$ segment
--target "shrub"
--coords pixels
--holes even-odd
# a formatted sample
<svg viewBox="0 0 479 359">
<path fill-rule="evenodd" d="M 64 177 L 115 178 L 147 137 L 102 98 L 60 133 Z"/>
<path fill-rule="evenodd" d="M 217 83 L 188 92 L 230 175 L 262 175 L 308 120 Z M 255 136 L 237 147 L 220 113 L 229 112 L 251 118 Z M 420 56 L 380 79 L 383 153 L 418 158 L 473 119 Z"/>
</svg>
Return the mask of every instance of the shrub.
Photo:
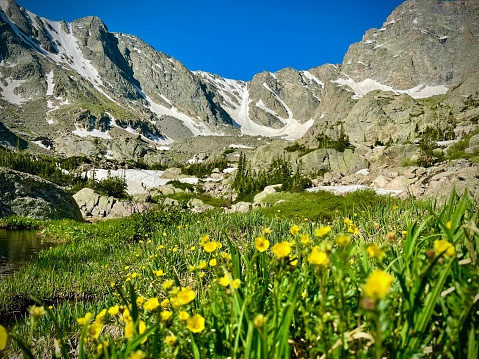
<svg viewBox="0 0 479 359">
<path fill-rule="evenodd" d="M 118 177 L 110 177 L 110 176 L 106 178 L 98 181 L 99 182 L 94 182 L 93 186 L 95 191 L 102 195 L 111 196 L 116 198 L 123 199 L 130 198 L 126 190 L 127 188 L 126 180 L 122 178 Z"/>
</svg>

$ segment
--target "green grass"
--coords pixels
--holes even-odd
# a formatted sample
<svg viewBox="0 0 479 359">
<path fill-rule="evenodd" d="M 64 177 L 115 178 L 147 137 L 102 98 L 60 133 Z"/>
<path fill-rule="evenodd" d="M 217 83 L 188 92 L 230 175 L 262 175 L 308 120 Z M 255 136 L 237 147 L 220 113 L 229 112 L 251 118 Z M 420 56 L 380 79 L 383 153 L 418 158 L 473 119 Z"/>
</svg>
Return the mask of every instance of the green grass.
<svg viewBox="0 0 479 359">
<path fill-rule="evenodd" d="M 364 192 L 342 197 L 325 194 L 277 194 L 290 203 L 279 212 L 274 206 L 271 213 L 225 214 L 214 211 L 202 215 L 178 211 L 156 211 L 117 220 L 91 224 L 62 221 L 49 222 L 44 231 L 47 236 L 65 241 L 64 245 L 43 252 L 10 280 L 0 282 L 0 319 L 9 318 L 9 339 L 5 356 L 51 357 L 54 351 L 53 338 L 62 338 L 59 357 L 118 358 L 148 357 L 157 358 L 387 358 L 477 358 L 479 331 L 478 302 L 473 299 L 479 291 L 477 208 L 472 200 L 454 197 L 441 209 L 430 202 L 398 201 Z M 32 296 L 53 309 L 36 319 L 26 313 L 26 308 L 34 302 Z M 204 318 L 204 326 L 198 322 L 197 333 L 191 331 L 191 323 L 180 319 L 181 311 Z M 179 289 L 187 287 L 195 292 L 194 299 L 182 304 L 174 304 Z M 170 303 L 151 311 L 141 302 L 148 298 L 171 299 Z M 306 216 L 296 208 L 310 206 L 319 214 L 331 209 L 332 217 Z M 392 283 L 381 281 L 370 283 L 373 271 L 382 271 L 393 277 Z M 123 306 L 119 313 L 95 319 L 96 314 L 116 304 Z M 255 240 L 260 236 L 269 241 L 269 247 L 263 253 L 255 248 Z M 326 261 L 324 265 L 316 264 L 310 257 L 315 251 L 322 252 Z M 138 329 L 130 338 L 125 338 L 126 321 Z M 83 317 L 90 311 L 94 316 L 84 327 L 75 320 Z M 340 245 L 337 239 L 340 234 L 348 234 L 351 243 Z M 210 251 L 200 245 L 202 238 L 207 233 Z M 103 329 L 97 339 L 94 335 L 93 321 Z M 377 245 L 380 254 L 369 255 L 371 244 Z M 172 311 L 170 319 L 162 320 L 160 312 Z M 170 345 L 165 340 L 174 334 L 176 341 Z M 220 279 L 226 275 L 227 286 L 220 285 Z M 383 293 L 374 298 L 371 288 Z M 166 280 L 172 280 L 172 288 L 165 287 Z M 449 252 L 439 250 L 441 242 Z"/>
<path fill-rule="evenodd" d="M 447 153 L 447 158 L 452 160 L 464 158 L 465 159 L 469 159 L 471 162 L 478 163 L 479 157 L 479 153 L 470 153 L 464 152 L 469 145 L 469 141 L 472 136 L 479 134 L 479 130 L 474 130 L 476 131 L 472 131 L 459 141 L 453 144 L 448 148 Z"/>
<path fill-rule="evenodd" d="M 374 191 L 370 190 L 351 192 L 344 196 L 338 196 L 325 191 L 321 191 L 313 193 L 304 192 L 296 193 L 278 192 L 267 196 L 263 201 L 272 207 L 261 208 L 261 213 L 267 216 L 277 216 L 302 220 L 305 218 L 315 221 L 331 221 L 341 213 L 347 213 L 352 216 L 356 213 L 362 212 L 385 206 L 390 208 L 394 205 L 401 205 L 404 203 L 399 200 L 391 197 L 377 195 Z"/>
<path fill-rule="evenodd" d="M 44 221 L 35 219 L 28 218 L 15 216 L 10 216 L 8 217 L 0 218 L 0 229 L 37 229 L 43 226 L 45 223 Z"/>
</svg>

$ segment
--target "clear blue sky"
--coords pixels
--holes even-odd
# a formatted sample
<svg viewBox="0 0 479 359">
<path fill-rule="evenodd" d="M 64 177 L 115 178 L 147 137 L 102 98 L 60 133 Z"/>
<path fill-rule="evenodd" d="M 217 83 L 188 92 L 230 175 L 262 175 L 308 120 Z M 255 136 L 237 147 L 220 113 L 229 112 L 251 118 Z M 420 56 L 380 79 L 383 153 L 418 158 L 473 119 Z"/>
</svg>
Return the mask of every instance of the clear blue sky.
<svg viewBox="0 0 479 359">
<path fill-rule="evenodd" d="M 266 70 L 273 72 L 289 66 L 302 71 L 327 63 L 341 63 L 350 43 L 360 41 L 365 31 L 370 28 L 379 28 L 389 15 L 403 0 L 278 0 L 274 1 L 256 0 L 205 0 L 201 1 L 181 0 L 140 0 L 134 1 L 114 0 L 18 0 L 17 3 L 40 16 L 53 20 L 65 20 L 69 22 L 82 17 L 92 15 L 100 17 L 111 32 L 119 32 L 136 35 L 159 51 L 166 53 L 182 62 L 188 69 L 208 71 L 227 78 L 250 80 L 254 74 Z"/>
</svg>

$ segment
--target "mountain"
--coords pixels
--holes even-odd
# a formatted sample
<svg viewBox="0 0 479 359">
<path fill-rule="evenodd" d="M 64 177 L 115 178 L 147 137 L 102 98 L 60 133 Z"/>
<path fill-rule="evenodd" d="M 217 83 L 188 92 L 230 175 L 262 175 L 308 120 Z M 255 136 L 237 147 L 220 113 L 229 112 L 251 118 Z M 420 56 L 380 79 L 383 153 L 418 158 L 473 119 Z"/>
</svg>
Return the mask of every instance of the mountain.
<svg viewBox="0 0 479 359">
<path fill-rule="evenodd" d="M 239 81 L 200 71 L 192 72 L 174 58 L 157 51 L 137 37 L 121 33 L 111 33 L 98 17 L 86 17 L 69 23 L 42 18 L 17 5 L 13 0 L 0 0 L 0 120 L 11 138 L 12 132 L 35 149 L 70 156 L 104 157 L 120 161 L 135 160 L 152 164 L 171 160 L 166 150 L 188 137 L 214 136 L 211 144 L 244 135 L 282 138 L 288 140 L 304 139 L 313 141 L 320 134 L 335 138 L 344 131 L 352 142 L 370 144 L 378 140 L 414 141 L 426 127 L 431 125 L 458 130 L 470 127 L 479 114 L 466 104 L 479 98 L 479 3 L 475 1 L 408 0 L 393 11 L 381 28 L 368 30 L 361 41 L 350 46 L 342 64 L 326 64 L 303 72 L 288 67 L 275 73 L 265 72 L 256 74 L 250 82 Z"/>
</svg>

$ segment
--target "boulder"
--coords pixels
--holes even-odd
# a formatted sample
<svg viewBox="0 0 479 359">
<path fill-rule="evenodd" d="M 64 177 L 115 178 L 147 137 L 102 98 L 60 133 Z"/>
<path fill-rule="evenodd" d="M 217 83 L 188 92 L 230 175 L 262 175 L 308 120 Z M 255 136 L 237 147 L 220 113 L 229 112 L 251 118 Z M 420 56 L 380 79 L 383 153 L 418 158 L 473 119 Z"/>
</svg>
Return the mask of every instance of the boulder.
<svg viewBox="0 0 479 359">
<path fill-rule="evenodd" d="M 212 206 L 204 203 L 203 201 L 197 198 L 192 198 L 188 203 L 188 207 L 190 208 L 191 212 L 196 213 L 202 213 L 208 210 L 211 210 L 215 208 L 215 207 Z"/>
<path fill-rule="evenodd" d="M 254 203 L 261 203 L 265 197 L 269 195 L 270 194 L 276 193 L 276 188 L 281 188 L 282 184 L 278 184 L 274 185 L 266 186 L 263 191 L 259 193 L 254 196 Z"/>
<path fill-rule="evenodd" d="M 14 215 L 38 219 L 55 219 L 68 218 L 78 220 L 82 220 L 82 216 L 79 208 L 73 197 L 67 192 L 58 186 L 37 176 L 0 167 L 0 217 L 4 217 Z"/>
<path fill-rule="evenodd" d="M 253 206 L 251 202 L 239 202 L 237 203 L 232 205 L 230 211 L 232 213 L 237 212 L 241 213 L 245 213 L 249 212 L 252 207 Z"/>
</svg>

